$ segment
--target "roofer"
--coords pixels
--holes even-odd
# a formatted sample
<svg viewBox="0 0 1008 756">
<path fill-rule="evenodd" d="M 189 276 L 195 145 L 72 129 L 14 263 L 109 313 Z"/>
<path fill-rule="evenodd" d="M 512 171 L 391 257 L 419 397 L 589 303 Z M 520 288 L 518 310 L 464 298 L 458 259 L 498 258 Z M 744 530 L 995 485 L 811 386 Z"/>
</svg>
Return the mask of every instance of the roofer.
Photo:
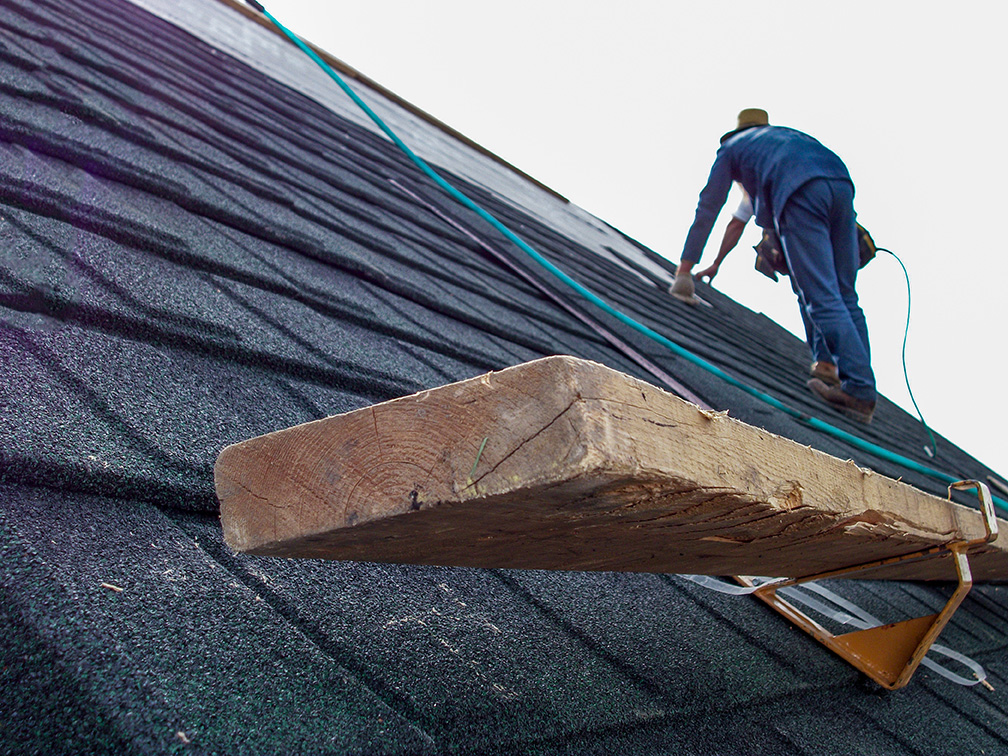
<svg viewBox="0 0 1008 756">
<path fill-rule="evenodd" d="M 870 348 L 866 323 L 854 288 L 859 259 L 853 203 L 854 187 L 847 169 L 841 159 L 809 135 L 790 128 L 769 125 L 766 110 L 746 109 L 739 113 L 737 127 L 723 136 L 706 185 L 700 194 L 694 222 L 689 230 L 671 293 L 683 301 L 695 303 L 692 267 L 698 262 L 733 181 L 738 182 L 753 202 L 757 225 L 778 235 L 795 290 L 802 306 L 807 338 L 817 362 L 824 355 L 823 344 L 837 364 L 840 385 L 833 385 L 815 376 L 807 384 L 815 395 L 858 421 L 869 423 L 876 405 L 875 381 L 870 362 Z"/>
</svg>

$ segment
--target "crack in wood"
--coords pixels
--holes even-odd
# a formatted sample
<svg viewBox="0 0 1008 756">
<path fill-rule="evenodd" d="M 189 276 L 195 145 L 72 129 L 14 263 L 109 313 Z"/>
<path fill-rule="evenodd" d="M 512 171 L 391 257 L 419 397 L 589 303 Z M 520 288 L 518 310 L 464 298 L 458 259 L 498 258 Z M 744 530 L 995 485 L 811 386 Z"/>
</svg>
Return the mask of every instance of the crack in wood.
<svg viewBox="0 0 1008 756">
<path fill-rule="evenodd" d="M 530 436 L 527 437 L 497 462 L 488 470 L 461 490 L 466 490 L 478 484 L 489 475 L 493 473 L 506 461 L 512 457 L 529 443 L 544 433 L 577 404 L 581 399 L 579 394 L 559 413 Z"/>
<path fill-rule="evenodd" d="M 374 427 L 375 440 L 378 447 L 378 453 L 380 458 L 383 457 L 383 452 L 381 444 L 376 411 L 375 406 L 371 405 L 371 411 Z"/>
<path fill-rule="evenodd" d="M 249 495 L 256 499 L 256 500 L 264 502 L 267 506 L 279 509 L 284 509 L 283 505 L 274 504 L 270 498 L 262 496 L 233 477 L 227 477 L 228 482 L 236 486 Z"/>
<path fill-rule="evenodd" d="M 679 425 L 672 423 L 665 423 L 659 422 L 650 418 L 646 417 L 642 419 L 646 422 L 662 428 L 677 428 Z"/>
</svg>

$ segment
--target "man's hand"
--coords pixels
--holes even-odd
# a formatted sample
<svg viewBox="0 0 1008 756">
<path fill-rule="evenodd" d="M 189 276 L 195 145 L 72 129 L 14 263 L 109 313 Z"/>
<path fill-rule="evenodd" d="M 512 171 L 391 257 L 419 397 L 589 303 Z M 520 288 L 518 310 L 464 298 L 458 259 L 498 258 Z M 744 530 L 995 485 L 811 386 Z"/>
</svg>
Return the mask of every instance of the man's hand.
<svg viewBox="0 0 1008 756">
<path fill-rule="evenodd" d="M 694 279 L 697 281 L 702 281 L 705 277 L 709 284 L 717 274 L 719 270 L 719 265 L 714 264 L 694 274 Z"/>
<path fill-rule="evenodd" d="M 696 281 L 702 281 L 705 277 L 709 284 L 717 274 L 721 263 L 737 244 L 743 232 L 747 221 L 732 216 L 727 225 L 717 256 L 712 265 L 698 272 L 693 276 Z"/>
<path fill-rule="evenodd" d="M 673 283 L 669 288 L 669 293 L 674 297 L 690 305 L 696 305 L 698 301 L 695 296 L 694 282 L 691 273 L 693 262 L 681 260 L 676 272 L 675 278 Z"/>
</svg>

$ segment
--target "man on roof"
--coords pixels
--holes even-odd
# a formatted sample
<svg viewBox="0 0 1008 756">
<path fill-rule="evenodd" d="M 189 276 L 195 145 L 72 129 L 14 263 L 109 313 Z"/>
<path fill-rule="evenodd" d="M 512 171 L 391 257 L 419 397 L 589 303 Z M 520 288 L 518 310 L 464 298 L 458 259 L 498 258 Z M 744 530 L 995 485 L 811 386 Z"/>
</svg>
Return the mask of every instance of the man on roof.
<svg viewBox="0 0 1008 756">
<path fill-rule="evenodd" d="M 809 135 L 790 128 L 769 125 L 766 110 L 747 109 L 739 113 L 737 127 L 723 137 L 684 246 L 671 293 L 680 300 L 695 304 L 692 268 L 699 261 L 715 221 L 728 196 L 733 181 L 739 183 L 752 202 L 757 224 L 777 233 L 803 313 L 808 342 L 817 363 L 836 360 L 839 384 L 831 382 L 827 365 L 807 385 L 816 396 L 859 422 L 870 423 L 877 401 L 866 322 L 855 289 L 859 258 L 853 202 L 854 187 L 848 171 L 841 159 Z M 736 215 L 737 230 L 740 235 L 744 222 Z M 731 240 L 730 236 L 722 242 L 722 251 Z"/>
</svg>

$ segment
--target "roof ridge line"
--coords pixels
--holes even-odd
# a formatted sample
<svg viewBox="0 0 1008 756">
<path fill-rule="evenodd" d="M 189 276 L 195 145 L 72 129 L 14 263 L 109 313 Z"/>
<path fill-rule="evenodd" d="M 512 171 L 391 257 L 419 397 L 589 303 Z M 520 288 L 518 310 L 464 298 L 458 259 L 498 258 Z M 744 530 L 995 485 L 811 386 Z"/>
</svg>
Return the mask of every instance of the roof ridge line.
<svg viewBox="0 0 1008 756">
<path fill-rule="evenodd" d="M 341 73 L 368 87 L 393 103 L 509 170 L 565 203 L 570 204 L 570 200 L 558 192 L 429 113 L 423 110 L 313 43 L 299 36 L 299 38 L 328 64 Z M 237 11 L 277 36 L 287 40 L 286 36 L 265 18 L 240 0 L 218 0 L 216 1 Z"/>
</svg>

